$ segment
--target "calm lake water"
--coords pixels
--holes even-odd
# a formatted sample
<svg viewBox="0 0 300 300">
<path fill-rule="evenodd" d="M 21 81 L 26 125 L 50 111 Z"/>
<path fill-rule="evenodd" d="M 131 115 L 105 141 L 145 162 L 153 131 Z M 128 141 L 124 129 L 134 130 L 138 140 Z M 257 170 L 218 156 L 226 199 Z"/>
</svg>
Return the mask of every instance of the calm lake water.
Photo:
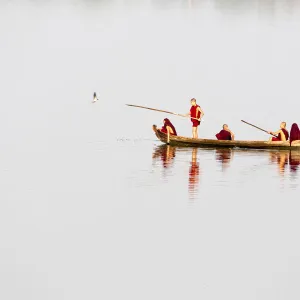
<svg viewBox="0 0 300 300">
<path fill-rule="evenodd" d="M 300 1 L 270 0 L 240 1 L 214 0 L 170 0 L 52 1 L 2 0 L 0 4 L 0 76 L 2 84 L 0 90 L 1 159 L 0 178 L 0 298 L 5 300 L 78 299 L 271 299 L 299 299 L 300 259 L 299 227 L 300 151 L 274 151 L 182 148 L 163 145 L 156 138 L 152 130 L 152 124 L 162 125 L 163 118 L 170 117 L 180 135 L 191 136 L 191 123 L 188 119 L 125 106 L 128 102 L 185 114 L 189 111 L 189 99 L 195 97 L 206 114 L 198 132 L 201 137 L 213 138 L 226 122 L 240 140 L 268 140 L 268 135 L 242 123 L 243 119 L 269 130 L 277 130 L 281 121 L 286 121 L 289 129 L 293 122 L 300 123 L 300 70 Z M 99 102 L 91 104 L 93 92 L 98 92 Z"/>
</svg>

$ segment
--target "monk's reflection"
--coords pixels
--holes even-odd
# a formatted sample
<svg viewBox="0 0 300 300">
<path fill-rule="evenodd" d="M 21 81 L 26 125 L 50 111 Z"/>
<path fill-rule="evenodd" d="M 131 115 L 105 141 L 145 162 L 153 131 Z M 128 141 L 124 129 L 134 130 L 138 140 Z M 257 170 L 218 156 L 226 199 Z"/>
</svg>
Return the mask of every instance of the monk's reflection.
<svg viewBox="0 0 300 300">
<path fill-rule="evenodd" d="M 285 172 L 289 159 L 289 150 L 281 150 L 277 152 L 269 152 L 270 154 L 270 162 L 278 165 L 278 168 L 279 174 L 283 176 Z"/>
<path fill-rule="evenodd" d="M 192 151 L 192 157 L 189 170 L 189 192 L 190 198 L 195 198 L 197 194 L 198 189 L 199 179 L 200 168 L 199 164 L 197 160 L 197 153 L 198 149 L 197 148 L 193 148 Z"/>
<path fill-rule="evenodd" d="M 300 150 L 291 150 L 289 156 L 289 160 L 290 172 L 292 173 L 296 173 L 300 164 Z"/>
<path fill-rule="evenodd" d="M 168 145 L 162 145 L 158 147 L 157 147 L 154 152 L 152 156 L 153 159 L 160 158 L 161 161 L 164 168 L 167 168 L 171 166 L 174 160 L 176 152 L 176 147 L 175 147 Z"/>
<path fill-rule="evenodd" d="M 222 167 L 222 170 L 224 170 L 229 167 L 230 160 L 231 160 L 233 156 L 233 152 L 232 149 L 228 148 L 223 148 L 225 149 L 216 149 L 215 155 L 216 153 L 216 160 L 220 162 Z"/>
</svg>

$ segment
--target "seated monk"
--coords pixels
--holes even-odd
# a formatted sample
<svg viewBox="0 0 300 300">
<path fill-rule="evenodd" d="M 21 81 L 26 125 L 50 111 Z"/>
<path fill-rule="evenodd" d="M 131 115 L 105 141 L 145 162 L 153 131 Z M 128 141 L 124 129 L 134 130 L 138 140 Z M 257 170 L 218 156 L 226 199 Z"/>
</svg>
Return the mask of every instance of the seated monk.
<svg viewBox="0 0 300 300">
<path fill-rule="evenodd" d="M 290 131 L 290 143 L 291 145 L 293 141 L 294 143 L 292 144 L 300 144 L 300 131 L 298 125 L 295 123 L 293 123 Z"/>
<path fill-rule="evenodd" d="M 229 129 L 227 124 L 225 124 L 224 123 L 223 128 L 218 134 L 216 134 L 217 139 L 220 140 L 234 140 L 234 136 L 233 132 Z"/>
<path fill-rule="evenodd" d="M 278 131 L 274 132 L 269 131 L 268 133 L 273 135 L 277 135 L 277 137 L 270 137 L 269 141 L 287 141 L 289 138 L 289 134 L 287 130 L 286 129 L 286 122 L 281 122 L 280 127 L 280 129 Z"/>
<path fill-rule="evenodd" d="M 168 118 L 166 118 L 162 121 L 164 121 L 164 125 L 161 129 L 162 132 L 177 136 L 177 133 L 175 128 L 171 122 Z"/>
</svg>

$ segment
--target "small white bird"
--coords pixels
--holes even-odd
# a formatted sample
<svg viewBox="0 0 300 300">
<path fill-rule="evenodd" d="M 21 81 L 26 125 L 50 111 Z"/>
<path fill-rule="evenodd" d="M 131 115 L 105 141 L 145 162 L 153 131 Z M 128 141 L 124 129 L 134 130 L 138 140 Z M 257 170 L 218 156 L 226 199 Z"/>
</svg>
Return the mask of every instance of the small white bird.
<svg viewBox="0 0 300 300">
<path fill-rule="evenodd" d="M 92 103 L 94 103 L 99 100 L 97 97 L 96 93 L 94 91 L 93 99 Z"/>
</svg>

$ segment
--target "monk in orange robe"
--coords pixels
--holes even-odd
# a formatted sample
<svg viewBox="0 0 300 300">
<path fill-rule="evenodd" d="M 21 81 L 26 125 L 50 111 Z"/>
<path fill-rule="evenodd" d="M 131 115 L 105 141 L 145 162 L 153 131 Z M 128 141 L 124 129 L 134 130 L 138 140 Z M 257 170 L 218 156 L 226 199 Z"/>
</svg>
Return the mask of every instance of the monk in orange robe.
<svg viewBox="0 0 300 300">
<path fill-rule="evenodd" d="M 279 130 L 275 132 L 269 131 L 268 133 L 273 135 L 277 135 L 277 137 L 270 137 L 269 141 L 287 141 L 289 138 L 289 134 L 287 130 L 286 129 L 286 122 L 281 122 Z"/>
<path fill-rule="evenodd" d="M 218 134 L 216 134 L 217 139 L 220 140 L 234 140 L 234 135 L 233 133 L 229 128 L 227 124 L 225 124 L 224 123 L 223 128 Z"/>
</svg>

